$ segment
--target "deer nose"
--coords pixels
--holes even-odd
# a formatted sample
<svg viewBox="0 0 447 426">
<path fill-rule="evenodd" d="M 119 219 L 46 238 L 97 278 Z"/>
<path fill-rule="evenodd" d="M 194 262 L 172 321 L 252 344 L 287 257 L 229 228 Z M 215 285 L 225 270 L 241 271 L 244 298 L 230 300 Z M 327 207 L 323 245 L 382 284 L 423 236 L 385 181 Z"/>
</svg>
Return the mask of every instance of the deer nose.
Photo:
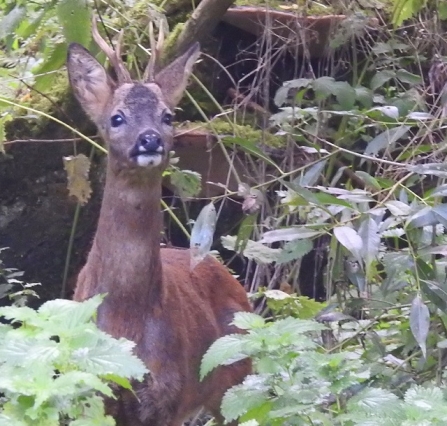
<svg viewBox="0 0 447 426">
<path fill-rule="evenodd" d="M 147 152 L 161 153 L 163 150 L 163 144 L 161 138 L 159 134 L 155 132 L 148 132 L 140 136 L 139 141 L 140 146 Z"/>
</svg>

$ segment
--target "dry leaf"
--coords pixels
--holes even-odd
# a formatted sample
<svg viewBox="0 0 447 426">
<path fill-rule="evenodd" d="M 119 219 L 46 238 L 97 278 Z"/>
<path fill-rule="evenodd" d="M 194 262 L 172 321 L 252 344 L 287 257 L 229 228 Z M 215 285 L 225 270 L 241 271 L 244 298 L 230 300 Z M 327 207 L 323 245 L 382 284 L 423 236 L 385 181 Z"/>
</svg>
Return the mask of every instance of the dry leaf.
<svg viewBox="0 0 447 426">
<path fill-rule="evenodd" d="M 79 154 L 76 156 L 63 157 L 64 167 L 67 174 L 69 195 L 77 198 L 78 202 L 82 205 L 86 203 L 90 197 L 92 191 L 88 176 L 90 168 L 90 160 L 83 154 Z"/>
</svg>

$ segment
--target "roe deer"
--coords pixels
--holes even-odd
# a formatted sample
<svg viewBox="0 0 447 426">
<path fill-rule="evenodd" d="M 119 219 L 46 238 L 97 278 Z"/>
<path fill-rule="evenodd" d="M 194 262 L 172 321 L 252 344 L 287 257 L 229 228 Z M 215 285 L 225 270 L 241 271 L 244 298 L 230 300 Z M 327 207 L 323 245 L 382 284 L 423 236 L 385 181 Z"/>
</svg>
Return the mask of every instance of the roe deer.
<svg viewBox="0 0 447 426">
<path fill-rule="evenodd" d="M 116 338 L 123 337 L 136 342 L 136 353 L 146 364 L 151 374 L 141 383 L 134 383 L 134 393 L 120 389 L 117 400 L 107 401 L 107 411 L 116 419 L 118 426 L 178 426 L 203 406 L 223 424 L 220 405 L 223 394 L 230 387 L 241 382 L 251 369 L 248 360 L 218 368 L 204 382 L 199 382 L 199 369 L 202 357 L 211 344 L 221 336 L 239 331 L 230 324 L 236 311 L 250 311 L 246 294 L 239 282 L 215 259 L 208 255 L 191 273 L 189 250 L 160 248 L 160 236 L 163 224 L 160 205 L 163 171 L 168 163 L 168 156 L 173 140 L 172 114 L 185 89 L 194 63 L 200 54 L 198 43 L 158 73 L 149 70 L 144 74 L 148 76 L 143 82 L 134 82 L 121 60 L 118 45 L 115 52 L 101 37 L 95 25 L 93 29 L 94 39 L 108 57 L 115 70 L 117 81 L 111 79 L 97 60 L 80 44 L 69 45 L 67 64 L 70 83 L 79 102 L 96 125 L 108 148 L 108 161 L 105 187 L 96 234 L 86 263 L 78 277 L 74 299 L 80 301 L 99 293 L 107 294 L 98 311 L 97 322 L 99 327 Z"/>
</svg>

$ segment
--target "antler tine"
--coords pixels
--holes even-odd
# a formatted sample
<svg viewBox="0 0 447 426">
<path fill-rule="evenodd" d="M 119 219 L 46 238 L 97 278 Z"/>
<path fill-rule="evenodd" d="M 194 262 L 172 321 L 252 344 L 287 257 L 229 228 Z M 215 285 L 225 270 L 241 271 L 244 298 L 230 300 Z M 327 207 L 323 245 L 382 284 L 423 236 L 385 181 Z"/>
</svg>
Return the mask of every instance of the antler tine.
<svg viewBox="0 0 447 426">
<path fill-rule="evenodd" d="M 149 37 L 151 53 L 148 64 L 145 70 L 143 77 L 143 81 L 153 81 L 155 76 L 156 49 L 156 45 L 155 41 L 153 21 L 151 19 L 149 22 Z"/>
<path fill-rule="evenodd" d="M 123 31 L 120 31 L 117 44 L 115 50 L 112 49 L 99 33 L 96 20 L 97 19 L 93 18 L 92 25 L 92 32 L 93 38 L 97 44 L 100 49 L 105 53 L 111 64 L 114 69 L 118 79 L 119 84 L 128 83 L 132 81 L 129 73 L 121 59 L 121 48 L 123 35 Z"/>
</svg>

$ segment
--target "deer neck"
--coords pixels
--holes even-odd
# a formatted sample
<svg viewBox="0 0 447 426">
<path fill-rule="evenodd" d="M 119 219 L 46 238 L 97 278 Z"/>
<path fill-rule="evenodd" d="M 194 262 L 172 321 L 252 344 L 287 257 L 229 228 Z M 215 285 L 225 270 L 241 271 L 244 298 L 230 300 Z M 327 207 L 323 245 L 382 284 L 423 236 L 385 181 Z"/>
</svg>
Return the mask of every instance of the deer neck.
<svg viewBox="0 0 447 426">
<path fill-rule="evenodd" d="M 108 293 L 105 302 L 111 305 L 117 305 L 122 310 L 130 309 L 134 312 L 140 305 L 146 309 L 151 306 L 161 306 L 164 295 L 160 251 L 160 241 L 162 226 L 162 218 L 160 206 L 161 194 L 161 175 L 160 171 L 154 171 L 151 175 L 141 173 L 132 175 L 114 172 L 109 165 L 97 230 L 92 249 L 93 262 L 100 265 L 97 293 Z M 93 259 L 97 256 L 100 257 L 97 262 Z"/>
</svg>

